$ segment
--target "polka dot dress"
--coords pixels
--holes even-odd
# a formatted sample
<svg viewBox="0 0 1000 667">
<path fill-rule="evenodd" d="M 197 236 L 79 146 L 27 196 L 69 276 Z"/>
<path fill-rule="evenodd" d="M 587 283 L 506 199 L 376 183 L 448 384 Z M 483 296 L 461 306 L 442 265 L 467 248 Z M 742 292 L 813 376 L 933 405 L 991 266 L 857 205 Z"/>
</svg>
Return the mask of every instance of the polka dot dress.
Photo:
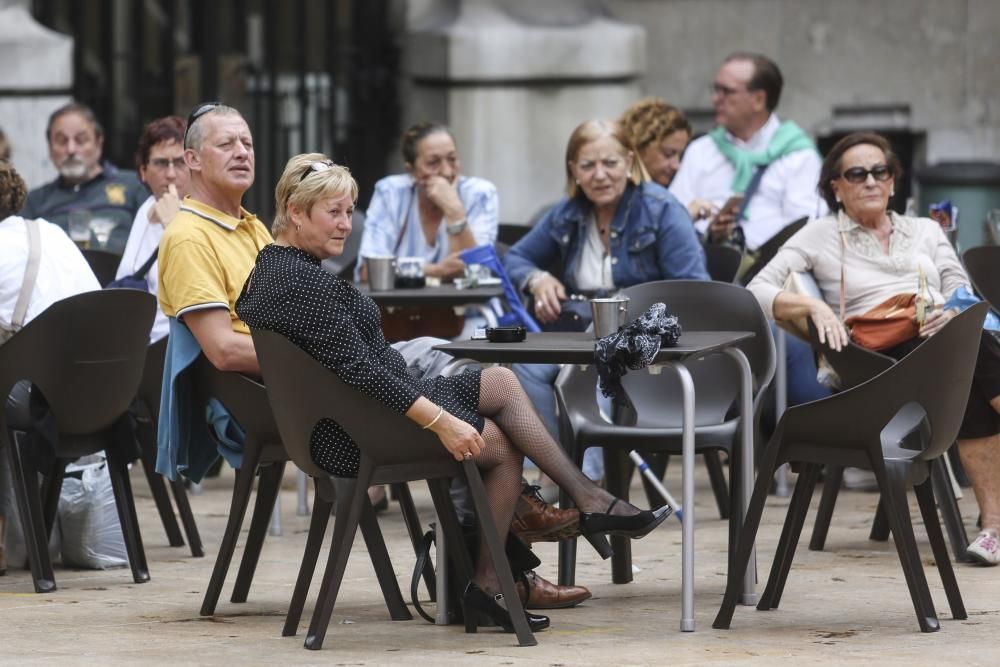
<svg viewBox="0 0 1000 667">
<path fill-rule="evenodd" d="M 403 357 L 387 343 L 380 327 L 380 313 L 376 304 L 352 285 L 322 269 L 318 259 L 297 248 L 269 245 L 263 249 L 236 305 L 237 314 L 250 328 L 270 330 L 286 337 L 338 375 L 341 380 L 403 415 L 421 395 L 482 432 L 485 420 L 478 413 L 481 372 L 469 369 L 460 375 L 419 380 L 408 372 Z M 356 477 L 359 469 L 359 451 L 350 437 L 335 421 L 327 419 L 317 424 L 312 433 L 310 448 L 314 463 L 333 475 Z"/>
</svg>

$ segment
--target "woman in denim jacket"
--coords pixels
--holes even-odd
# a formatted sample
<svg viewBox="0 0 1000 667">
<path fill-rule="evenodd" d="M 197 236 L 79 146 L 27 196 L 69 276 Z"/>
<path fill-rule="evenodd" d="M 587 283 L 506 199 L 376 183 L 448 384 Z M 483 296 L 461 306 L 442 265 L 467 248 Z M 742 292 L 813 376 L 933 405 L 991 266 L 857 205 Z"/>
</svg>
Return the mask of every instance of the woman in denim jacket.
<svg viewBox="0 0 1000 667">
<path fill-rule="evenodd" d="M 533 298 L 533 312 L 544 328 L 584 330 L 591 320 L 588 300 L 571 296 L 602 296 L 636 284 L 663 279 L 709 279 L 703 250 L 685 207 L 663 187 L 643 180 L 641 169 L 619 124 L 598 120 L 582 123 L 571 133 L 566 152 L 567 197 L 560 201 L 508 252 L 503 263 L 513 283 Z M 553 385 L 559 366 L 519 364 L 513 369 L 554 437 L 558 435 Z"/>
</svg>

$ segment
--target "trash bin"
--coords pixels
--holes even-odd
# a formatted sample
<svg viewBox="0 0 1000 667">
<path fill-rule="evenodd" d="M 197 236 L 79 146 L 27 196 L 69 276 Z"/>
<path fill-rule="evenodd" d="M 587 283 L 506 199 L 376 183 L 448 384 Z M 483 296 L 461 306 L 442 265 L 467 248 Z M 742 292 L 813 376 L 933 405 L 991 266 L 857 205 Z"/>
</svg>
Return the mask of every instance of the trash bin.
<svg viewBox="0 0 1000 667">
<path fill-rule="evenodd" d="M 988 211 L 992 209 L 1000 209 L 1000 164 L 992 162 L 970 162 L 944 162 L 919 169 L 916 175 L 920 188 L 920 202 L 919 215 L 927 217 L 929 204 L 949 198 L 959 210 L 957 248 L 962 251 L 972 247 L 999 243 L 987 231 L 985 223 Z"/>
</svg>

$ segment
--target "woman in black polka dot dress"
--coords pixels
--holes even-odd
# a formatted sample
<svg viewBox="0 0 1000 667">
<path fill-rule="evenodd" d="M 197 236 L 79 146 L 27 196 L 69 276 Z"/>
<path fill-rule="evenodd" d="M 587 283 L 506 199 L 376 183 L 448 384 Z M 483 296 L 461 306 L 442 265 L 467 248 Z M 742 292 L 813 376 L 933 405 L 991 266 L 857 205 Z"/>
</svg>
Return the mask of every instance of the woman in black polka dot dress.
<svg viewBox="0 0 1000 667">
<path fill-rule="evenodd" d="M 521 467 L 525 454 L 570 494 L 580 509 L 580 530 L 586 538 L 609 534 L 642 537 L 662 522 L 670 512 L 667 506 L 644 512 L 595 485 L 579 471 L 545 429 L 513 374 L 506 368 L 493 368 L 419 381 L 408 373 L 402 356 L 387 343 L 380 327 L 379 310 L 373 301 L 349 283 L 321 269 L 321 260 L 341 253 L 349 231 L 358 187 L 348 171 L 321 154 L 306 154 L 291 158 L 276 188 L 275 243 L 262 249 L 236 306 L 237 313 L 251 328 L 272 330 L 283 335 L 335 372 L 341 380 L 436 433 L 444 447 L 458 460 L 471 457 L 480 468 L 496 524 L 505 538 L 521 488 Z M 348 435 L 329 419 L 315 428 L 311 443 L 311 456 L 319 466 L 337 476 L 357 476 L 360 453 Z M 470 615 L 487 614 L 509 630 L 509 614 L 492 598 L 500 589 L 488 551 L 483 544 L 475 574 L 463 601 Z M 548 618 L 528 615 L 534 630 L 548 626 Z"/>
</svg>

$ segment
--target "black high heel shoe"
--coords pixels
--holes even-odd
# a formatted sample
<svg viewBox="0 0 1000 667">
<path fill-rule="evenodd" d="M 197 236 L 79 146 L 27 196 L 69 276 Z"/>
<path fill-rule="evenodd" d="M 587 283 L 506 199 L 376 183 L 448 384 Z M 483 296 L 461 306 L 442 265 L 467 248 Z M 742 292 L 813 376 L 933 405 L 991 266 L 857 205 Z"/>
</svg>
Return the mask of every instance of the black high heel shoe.
<svg viewBox="0 0 1000 667">
<path fill-rule="evenodd" d="M 466 633 L 476 633 L 482 617 L 486 616 L 507 632 L 514 632 L 513 624 L 508 610 L 503 603 L 504 597 L 500 594 L 492 596 L 481 589 L 474 582 L 470 581 L 466 588 L 462 598 L 463 613 Z M 549 627 L 550 622 L 548 617 L 529 613 L 525 611 L 525 616 L 529 627 L 532 632 L 537 632 Z"/>
<path fill-rule="evenodd" d="M 609 535 L 628 537 L 634 539 L 640 539 L 657 527 L 672 513 L 672 509 L 668 504 L 654 510 L 643 510 L 636 514 L 624 516 L 612 515 L 611 512 L 620 499 L 615 498 L 609 506 L 606 513 L 580 513 L 580 532 L 590 540 L 590 536 Z"/>
</svg>

